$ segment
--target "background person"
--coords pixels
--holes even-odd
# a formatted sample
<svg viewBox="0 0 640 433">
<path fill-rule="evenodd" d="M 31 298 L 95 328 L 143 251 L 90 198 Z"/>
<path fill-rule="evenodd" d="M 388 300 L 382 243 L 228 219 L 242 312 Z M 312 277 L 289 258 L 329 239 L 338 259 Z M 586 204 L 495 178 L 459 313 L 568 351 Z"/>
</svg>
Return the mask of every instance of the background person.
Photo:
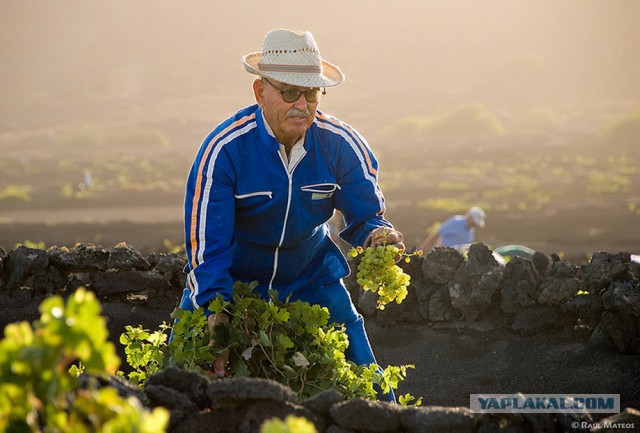
<svg viewBox="0 0 640 433">
<path fill-rule="evenodd" d="M 339 235 L 352 246 L 393 244 L 403 249 L 402 236 L 384 217 L 384 199 L 377 181 L 378 164 L 365 139 L 347 124 L 316 109 L 326 87 L 341 84 L 345 77 L 339 68 L 322 59 L 314 38 L 309 32 L 301 33 L 280 29 L 269 32 L 264 39 L 262 51 L 246 55 L 243 59 L 245 70 L 260 77 L 252 83 L 256 104 L 242 109 L 216 127 L 205 139 L 197 154 L 188 179 L 185 202 L 185 222 L 188 278 L 179 308 L 190 310 L 206 307 L 218 294 L 229 301 L 233 298 L 233 281 L 258 282 L 257 291 L 266 299 L 269 289 L 275 289 L 281 299 L 300 300 L 327 307 L 333 322 L 344 324 L 349 341 L 346 357 L 357 364 L 377 364 L 367 337 L 362 316 L 356 311 L 342 280 L 350 272 L 345 257 L 330 238 L 327 222 L 337 209 L 344 215 L 345 227 Z M 214 360 L 214 373 L 221 377 L 225 376 L 226 355 Z M 228 322 L 228 316 L 210 314 L 208 318 L 210 326 Z M 395 400 L 391 392 L 385 399 Z"/>
<path fill-rule="evenodd" d="M 455 248 L 459 250 L 464 248 L 475 241 L 475 227 L 483 228 L 485 225 L 485 212 L 479 207 L 471 207 L 465 215 L 454 215 L 443 222 L 438 229 L 429 234 L 425 240 L 417 248 L 427 252 L 429 247 L 433 243 L 432 247 L 442 246 Z"/>
</svg>

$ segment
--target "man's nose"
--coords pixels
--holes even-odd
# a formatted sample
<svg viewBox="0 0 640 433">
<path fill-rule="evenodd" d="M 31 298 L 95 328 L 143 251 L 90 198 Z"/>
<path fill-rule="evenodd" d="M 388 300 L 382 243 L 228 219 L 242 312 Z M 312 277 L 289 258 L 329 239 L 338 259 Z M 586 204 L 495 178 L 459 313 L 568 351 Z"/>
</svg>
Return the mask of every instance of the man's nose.
<svg viewBox="0 0 640 433">
<path fill-rule="evenodd" d="M 294 106 L 298 109 L 303 111 L 306 110 L 307 106 L 307 101 L 306 101 L 304 93 L 301 93 L 300 97 L 298 99 L 295 103 Z"/>
</svg>

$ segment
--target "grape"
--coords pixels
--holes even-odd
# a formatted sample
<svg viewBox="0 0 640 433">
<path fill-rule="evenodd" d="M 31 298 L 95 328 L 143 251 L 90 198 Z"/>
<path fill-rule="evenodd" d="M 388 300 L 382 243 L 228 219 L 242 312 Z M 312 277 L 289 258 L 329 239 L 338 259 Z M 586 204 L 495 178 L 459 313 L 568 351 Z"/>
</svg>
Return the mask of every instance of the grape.
<svg viewBox="0 0 640 433">
<path fill-rule="evenodd" d="M 386 305 L 395 301 L 398 305 L 405 299 L 408 293 L 408 286 L 410 282 L 410 275 L 406 274 L 400 266 L 396 265 L 396 257 L 401 256 L 408 262 L 411 256 L 415 255 L 422 256 L 422 250 L 412 254 L 407 254 L 402 250 L 392 245 L 379 245 L 363 249 L 362 247 L 352 248 L 348 254 L 352 257 L 362 256 L 357 268 L 357 282 L 364 290 L 373 292 L 378 294 L 377 308 L 383 310 Z"/>
</svg>

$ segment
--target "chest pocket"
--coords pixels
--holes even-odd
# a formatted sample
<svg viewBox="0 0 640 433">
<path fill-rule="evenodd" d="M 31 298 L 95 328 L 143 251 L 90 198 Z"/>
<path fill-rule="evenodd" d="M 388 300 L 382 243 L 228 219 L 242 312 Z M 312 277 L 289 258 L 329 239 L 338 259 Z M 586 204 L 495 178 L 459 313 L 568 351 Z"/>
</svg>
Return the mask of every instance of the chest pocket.
<svg viewBox="0 0 640 433">
<path fill-rule="evenodd" d="M 337 190 L 341 189 L 339 185 L 334 183 L 322 183 L 320 184 L 307 185 L 301 187 L 301 191 L 309 194 L 312 200 L 321 200 L 331 198 L 335 192 Z"/>
<path fill-rule="evenodd" d="M 257 191 L 259 192 L 255 192 L 244 194 L 237 194 L 233 196 L 237 199 L 246 199 L 252 197 L 266 196 L 270 199 L 271 199 L 273 194 L 272 191 Z"/>
</svg>

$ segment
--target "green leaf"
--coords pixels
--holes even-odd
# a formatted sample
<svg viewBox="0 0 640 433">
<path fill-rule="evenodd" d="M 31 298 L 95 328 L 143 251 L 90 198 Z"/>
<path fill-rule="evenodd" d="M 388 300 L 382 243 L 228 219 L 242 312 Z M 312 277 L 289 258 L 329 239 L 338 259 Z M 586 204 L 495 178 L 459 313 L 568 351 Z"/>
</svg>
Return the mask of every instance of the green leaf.
<svg viewBox="0 0 640 433">
<path fill-rule="evenodd" d="M 401 395 L 398 397 L 398 401 L 400 405 L 405 406 L 419 406 L 421 405 L 423 400 L 422 397 L 421 397 L 416 400 L 416 398 L 412 395 L 408 393 L 407 394 Z M 412 401 L 417 400 L 414 402 Z"/>
<path fill-rule="evenodd" d="M 291 348 L 295 346 L 293 342 L 287 335 L 281 334 L 277 336 L 277 343 L 279 348 L 286 350 Z"/>
<path fill-rule="evenodd" d="M 251 373 L 248 367 L 247 368 L 247 364 L 239 360 L 238 360 L 232 364 L 229 369 L 231 373 L 232 373 L 234 377 L 250 377 Z"/>
<path fill-rule="evenodd" d="M 290 317 L 290 313 L 284 309 L 276 309 L 276 311 L 274 317 L 276 321 L 280 323 L 287 323 Z"/>
<path fill-rule="evenodd" d="M 260 330 L 259 333 L 259 343 L 265 347 L 271 347 L 272 345 L 272 343 L 268 336 L 264 330 Z"/>
<path fill-rule="evenodd" d="M 216 348 L 225 348 L 229 346 L 230 342 L 230 334 L 229 327 L 225 324 L 220 323 L 214 326 L 212 334 L 212 338 L 215 343 Z"/>
</svg>

